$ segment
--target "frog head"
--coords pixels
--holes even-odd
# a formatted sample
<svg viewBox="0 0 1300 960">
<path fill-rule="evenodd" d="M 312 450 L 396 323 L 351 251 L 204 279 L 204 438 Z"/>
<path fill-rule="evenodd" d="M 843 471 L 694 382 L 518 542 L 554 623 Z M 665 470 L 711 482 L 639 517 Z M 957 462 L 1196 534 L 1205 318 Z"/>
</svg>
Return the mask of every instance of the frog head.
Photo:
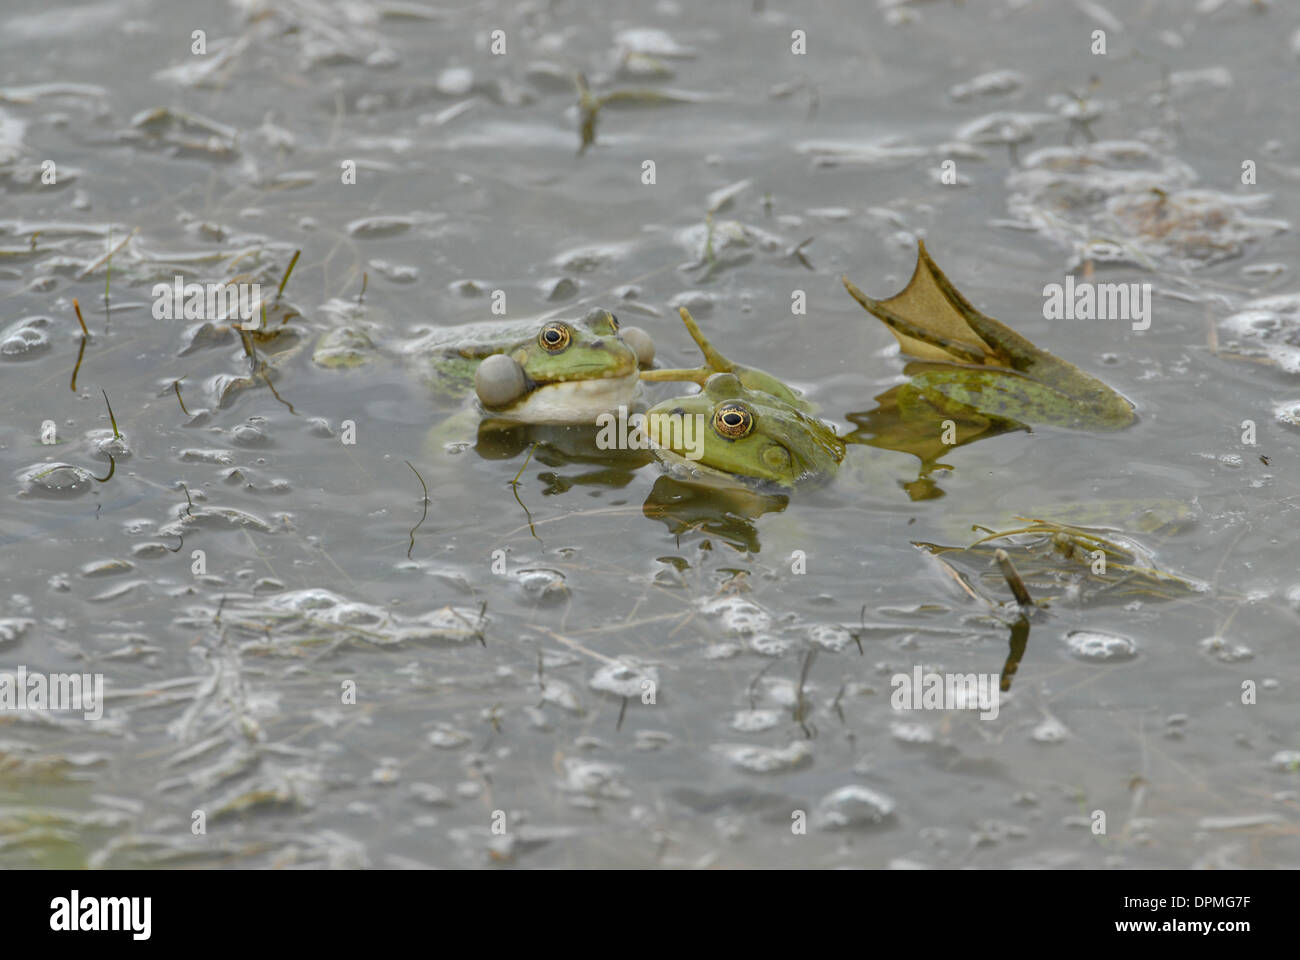
<svg viewBox="0 0 1300 960">
<path fill-rule="evenodd" d="M 765 391 L 747 387 L 736 373 L 719 373 L 708 378 L 701 393 L 667 400 L 652 407 L 646 414 L 646 432 L 653 442 L 656 455 L 670 466 L 692 474 L 715 478 L 723 477 L 759 485 L 788 488 L 805 481 L 830 477 L 844 457 L 845 445 L 829 425 Z"/>
<path fill-rule="evenodd" d="M 640 367 L 653 362 L 654 346 L 648 335 L 637 327 L 621 327 L 612 312 L 597 308 L 576 320 L 552 319 L 539 322 L 529 336 L 505 345 L 503 350 L 485 358 L 475 371 L 475 391 L 486 410 L 533 423 L 584 421 L 630 401 L 636 387 Z"/>
</svg>

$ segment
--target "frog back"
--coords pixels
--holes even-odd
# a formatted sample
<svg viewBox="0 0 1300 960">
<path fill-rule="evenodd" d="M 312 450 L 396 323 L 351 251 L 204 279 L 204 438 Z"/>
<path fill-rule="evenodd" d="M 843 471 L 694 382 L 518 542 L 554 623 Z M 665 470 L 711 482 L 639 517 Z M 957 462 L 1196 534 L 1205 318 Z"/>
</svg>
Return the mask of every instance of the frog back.
<svg viewBox="0 0 1300 960">
<path fill-rule="evenodd" d="M 431 329 L 404 344 L 401 353 L 420 370 L 430 382 L 436 393 L 451 397 L 462 396 L 472 389 L 477 368 L 486 357 L 509 351 L 535 338 L 538 327 L 537 320 L 522 321 L 485 321 Z"/>
</svg>

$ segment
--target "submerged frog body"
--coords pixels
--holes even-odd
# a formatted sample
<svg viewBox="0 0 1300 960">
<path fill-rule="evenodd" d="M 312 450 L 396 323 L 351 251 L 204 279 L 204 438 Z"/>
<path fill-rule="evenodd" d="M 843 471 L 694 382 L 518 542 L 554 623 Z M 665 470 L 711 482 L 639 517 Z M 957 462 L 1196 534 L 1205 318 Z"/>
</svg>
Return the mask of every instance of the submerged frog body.
<svg viewBox="0 0 1300 960">
<path fill-rule="evenodd" d="M 655 347 L 647 334 L 635 326 L 621 329 L 613 313 L 596 308 L 577 321 L 561 319 L 487 322 L 437 329 L 403 345 L 401 352 L 423 369 L 436 392 L 445 396 L 461 396 L 472 387 L 484 414 L 494 419 L 540 424 L 593 423 L 598 415 L 630 403 L 639 381 L 639 370 L 653 361 Z"/>
<path fill-rule="evenodd" d="M 901 414 L 911 420 L 937 415 L 968 418 L 972 415 L 1014 425 L 1040 424 L 1081 430 L 1112 430 L 1128 426 L 1133 420 L 1132 408 L 1124 401 L 1122 407 L 1114 405 L 1112 397 L 1089 390 L 1082 394 L 1072 395 L 1017 371 L 983 367 L 942 364 L 909 364 L 905 371 L 911 379 L 895 395 Z"/>
</svg>

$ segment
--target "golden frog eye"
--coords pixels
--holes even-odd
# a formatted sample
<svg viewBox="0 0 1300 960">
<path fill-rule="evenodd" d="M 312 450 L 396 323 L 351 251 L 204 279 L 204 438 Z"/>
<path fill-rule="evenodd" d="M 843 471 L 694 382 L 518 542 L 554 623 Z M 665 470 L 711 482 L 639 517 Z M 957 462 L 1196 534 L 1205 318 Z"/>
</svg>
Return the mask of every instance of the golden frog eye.
<svg viewBox="0 0 1300 960">
<path fill-rule="evenodd" d="M 713 423 L 715 431 L 723 437 L 734 439 L 742 438 L 750 433 L 753 428 L 754 417 L 750 410 L 738 403 L 731 402 L 720 405 L 715 411 Z"/>
<path fill-rule="evenodd" d="M 620 324 L 616 316 L 609 312 L 608 316 L 613 328 L 614 332 L 618 332 Z"/>
<path fill-rule="evenodd" d="M 567 348 L 571 341 L 571 333 L 567 326 L 560 323 L 550 323 L 543 327 L 538 337 L 539 344 L 548 352 L 557 353 Z"/>
</svg>

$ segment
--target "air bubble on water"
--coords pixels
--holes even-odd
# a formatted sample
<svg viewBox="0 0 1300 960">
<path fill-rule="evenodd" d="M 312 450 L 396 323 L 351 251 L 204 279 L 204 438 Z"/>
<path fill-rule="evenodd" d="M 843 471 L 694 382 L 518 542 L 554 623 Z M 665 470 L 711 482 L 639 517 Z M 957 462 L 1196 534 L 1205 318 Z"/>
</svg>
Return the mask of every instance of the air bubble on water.
<svg viewBox="0 0 1300 960">
<path fill-rule="evenodd" d="M 1244 645 L 1230 641 L 1221 636 L 1210 636 L 1200 641 L 1199 648 L 1218 661 L 1225 663 L 1232 663 L 1252 659 L 1254 655 L 1252 650 Z"/>
<path fill-rule="evenodd" d="M 763 702 L 784 707 L 796 707 L 800 698 L 798 685 L 794 679 L 766 676 L 760 678 L 754 688 L 757 692 L 757 698 Z M 802 686 L 805 701 L 811 693 L 819 689 L 818 684 L 807 682 Z"/>
<path fill-rule="evenodd" d="M 1250 264 L 1242 267 L 1240 271 L 1243 277 L 1260 280 L 1270 280 L 1285 274 L 1289 268 L 1285 263 L 1270 262 Z"/>
<path fill-rule="evenodd" d="M 621 697 L 640 698 L 644 690 L 643 684 L 648 681 L 658 688 L 659 684 L 659 673 L 657 667 L 641 665 L 635 658 L 625 658 L 625 661 L 606 664 L 597 670 L 588 681 L 588 685 L 591 689 Z"/>
<path fill-rule="evenodd" d="M 1044 720 L 1033 730 L 1031 735 L 1033 740 L 1040 743 L 1051 744 L 1063 742 L 1069 735 L 1067 728 L 1056 718 L 1050 717 Z"/>
<path fill-rule="evenodd" d="M 680 43 L 666 31 L 660 28 L 646 27 L 628 27 L 614 35 L 614 44 L 620 54 L 638 54 L 654 58 L 677 59 L 691 59 L 697 55 L 695 50 Z"/>
<path fill-rule="evenodd" d="M 82 566 L 79 571 L 82 576 L 87 578 L 110 576 L 128 572 L 134 569 L 134 565 L 123 559 L 108 559 L 88 563 Z"/>
<path fill-rule="evenodd" d="M 568 712 L 575 714 L 583 714 L 583 708 L 580 700 L 576 692 L 571 685 L 564 681 L 552 679 L 544 679 L 542 687 L 542 702 L 553 704 Z"/>
<path fill-rule="evenodd" d="M 835 652 L 841 652 L 854 643 L 852 635 L 846 628 L 835 624 L 816 624 L 808 628 L 807 637 L 810 643 L 827 650 Z"/>
<path fill-rule="evenodd" d="M 569 592 L 563 573 L 557 570 L 546 568 L 528 568 L 514 571 L 510 574 L 526 596 L 537 603 L 544 604 L 560 603 L 568 598 Z"/>
<path fill-rule="evenodd" d="M 771 709 L 754 709 L 736 711 L 730 723 L 732 729 L 742 732 L 752 733 L 770 729 L 778 725 L 782 718 L 782 713 Z"/>
<path fill-rule="evenodd" d="M 445 606 L 411 617 L 399 616 L 379 606 L 353 601 L 322 588 L 309 588 L 238 601 L 226 606 L 226 615 L 245 613 L 254 618 L 274 623 L 279 631 L 291 635 L 320 634 L 322 625 L 344 628 L 337 636 L 349 636 L 381 645 L 421 642 L 448 643 L 476 642 L 487 620 L 480 621 L 479 609 Z M 274 588 L 283 586 L 272 580 L 267 586 Z"/>
<path fill-rule="evenodd" d="M 349 234 L 360 239 L 385 238 L 394 236 L 404 233 L 415 225 L 416 221 L 413 217 L 402 215 L 380 215 L 360 219 L 353 221 L 346 226 Z"/>
<path fill-rule="evenodd" d="M 19 472 L 18 478 L 23 493 L 50 498 L 70 498 L 86 493 L 94 484 L 94 479 L 91 473 L 83 468 L 71 464 L 42 462 L 31 466 Z"/>
<path fill-rule="evenodd" d="M 166 544 L 159 541 L 150 541 L 134 545 L 131 552 L 134 556 L 141 559 L 158 558 L 163 556 L 171 552 L 171 548 Z"/>
<path fill-rule="evenodd" d="M 428 806 L 441 807 L 446 807 L 454 805 L 446 790 L 435 785 L 422 782 L 412 783 L 409 789 L 412 796 L 416 801 Z"/>
<path fill-rule="evenodd" d="M 707 601 L 701 605 L 701 612 L 707 615 L 719 617 L 727 635 L 738 637 L 748 636 L 768 630 L 772 624 L 771 615 L 756 604 L 739 596 L 727 595 Z"/>
<path fill-rule="evenodd" d="M 1269 762 L 1272 769 L 1282 772 L 1293 773 L 1300 771 L 1300 750 L 1280 750 L 1271 757 Z"/>
<path fill-rule="evenodd" d="M 1191 94 L 1203 94 L 1213 90 L 1224 90 L 1233 86 L 1233 76 L 1227 68 L 1220 66 L 1215 66 L 1170 72 L 1166 80 L 1171 94 L 1176 97 Z"/>
<path fill-rule="evenodd" d="M 252 417 L 244 423 L 234 426 L 230 431 L 231 442 L 238 446 L 249 448 L 256 447 L 264 447 L 270 445 L 271 439 L 268 430 L 268 422 L 263 417 Z"/>
<path fill-rule="evenodd" d="M 650 730 L 637 730 L 635 736 L 635 741 L 634 745 L 637 750 L 645 752 L 657 751 L 673 743 L 674 737 L 667 732 Z"/>
<path fill-rule="evenodd" d="M 714 298 L 712 294 L 699 291 L 686 291 L 673 296 L 668 302 L 668 306 L 673 310 L 684 308 L 697 317 L 709 315 L 714 308 Z"/>
<path fill-rule="evenodd" d="M 184 534 L 189 527 L 216 527 L 230 529 L 239 529 L 244 528 L 263 533 L 271 533 L 275 530 L 268 522 L 251 513 L 233 508 L 217 506 L 191 507 L 186 503 L 178 503 L 175 509 L 175 519 L 159 528 L 158 535 L 179 536 Z"/>
<path fill-rule="evenodd" d="M 728 761 L 738 768 L 749 772 L 766 774 L 788 771 L 805 765 L 811 762 L 813 754 L 813 748 L 807 740 L 797 740 L 784 747 L 775 747 L 744 744 L 716 744 L 713 749 L 723 754 Z"/>
<path fill-rule="evenodd" d="M 1008 69 L 1001 69 L 981 74 L 968 81 L 951 86 L 948 91 L 949 98 L 959 102 L 966 101 L 978 96 L 997 96 L 1018 92 L 1026 83 L 1026 77 L 1017 71 Z"/>
<path fill-rule="evenodd" d="M 1241 310 L 1226 317 L 1219 322 L 1221 347 L 1229 352 L 1249 356 L 1269 358 L 1287 373 L 1300 373 L 1300 293 L 1277 294 L 1255 299 L 1244 304 Z"/>
<path fill-rule="evenodd" d="M 564 276 L 556 278 L 551 278 L 541 281 L 539 287 L 544 299 L 549 302 L 559 302 L 571 299 L 579 294 L 580 288 L 578 282 L 570 277 Z"/>
<path fill-rule="evenodd" d="M 860 784 L 850 784 L 835 790 L 823 797 L 817 807 L 817 821 L 829 829 L 857 829 L 875 827 L 887 824 L 894 818 L 896 805 L 893 799 L 882 793 Z"/>
<path fill-rule="evenodd" d="M 730 641 L 711 644 L 704 648 L 702 654 L 706 660 L 721 660 L 733 658 L 743 652 L 743 647 Z"/>
<path fill-rule="evenodd" d="M 456 97 L 463 96 L 471 91 L 474 85 L 474 74 L 470 68 L 454 66 L 443 69 L 437 76 L 435 80 L 435 88 L 441 95 Z"/>
<path fill-rule="evenodd" d="M 568 273 L 589 273 L 630 256 L 637 250 L 635 244 L 628 242 L 587 245 L 571 249 L 557 255 L 552 261 L 555 266 Z"/>
<path fill-rule="evenodd" d="M 53 322 L 49 318 L 41 316 L 33 316 L 19 320 L 0 331 L 0 360 L 20 360 L 29 359 L 49 349 L 51 344 L 49 330 Z"/>
<path fill-rule="evenodd" d="M 1300 426 L 1300 400 L 1290 400 L 1275 403 L 1273 409 L 1274 418 L 1281 423 L 1292 426 Z"/>
<path fill-rule="evenodd" d="M 760 633 L 749 637 L 749 647 L 753 652 L 763 656 L 782 657 L 795 647 L 794 641 L 769 633 Z"/>
<path fill-rule="evenodd" d="M 434 747 L 441 749 L 455 749 L 472 742 L 471 734 L 444 723 L 439 725 L 427 735 L 428 742 Z"/>
<path fill-rule="evenodd" d="M 1072 656 L 1079 660 L 1087 662 L 1118 662 L 1134 659 L 1137 655 L 1137 646 L 1130 638 L 1093 630 L 1075 630 L 1066 635 L 1066 643 Z"/>
<path fill-rule="evenodd" d="M 23 637 L 30 628 L 35 623 L 35 619 L 23 618 L 0 618 L 0 644 L 5 644 L 15 642 Z"/>
<path fill-rule="evenodd" d="M 180 451 L 179 457 L 182 462 L 195 463 L 205 463 L 229 466 L 234 464 L 234 456 L 230 451 L 219 449 L 204 449 L 188 448 Z"/>
<path fill-rule="evenodd" d="M 897 721 L 889 723 L 889 730 L 892 737 L 901 742 L 916 745 L 933 744 L 936 738 L 933 729 L 926 724 Z"/>
<path fill-rule="evenodd" d="M 369 263 L 370 268 L 391 282 L 404 284 L 417 282 L 419 276 L 419 267 L 412 265 L 391 263 L 391 262 L 379 259 L 372 259 Z"/>
<path fill-rule="evenodd" d="M 89 430 L 84 437 L 94 456 L 99 459 L 107 461 L 110 456 L 119 461 L 130 458 L 132 453 L 125 434 L 115 435 L 111 428 Z"/>
<path fill-rule="evenodd" d="M 486 293 L 487 287 L 484 282 L 472 279 L 465 278 L 452 282 L 449 286 L 451 291 L 465 298 L 473 298 L 482 296 Z"/>
<path fill-rule="evenodd" d="M 560 789 L 566 792 L 593 798 L 616 799 L 625 799 L 631 796 L 631 792 L 622 781 L 622 768 L 611 764 L 571 757 L 564 760 L 564 777 L 560 784 Z"/>
</svg>

